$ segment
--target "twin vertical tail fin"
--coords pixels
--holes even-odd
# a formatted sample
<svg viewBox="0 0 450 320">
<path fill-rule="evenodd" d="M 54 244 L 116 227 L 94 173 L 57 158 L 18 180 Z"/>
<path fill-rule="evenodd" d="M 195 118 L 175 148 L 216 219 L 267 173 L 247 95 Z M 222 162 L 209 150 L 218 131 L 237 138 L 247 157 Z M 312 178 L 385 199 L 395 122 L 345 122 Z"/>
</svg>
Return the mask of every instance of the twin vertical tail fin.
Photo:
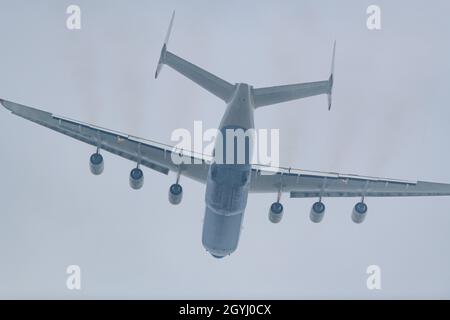
<svg viewBox="0 0 450 320">
<path fill-rule="evenodd" d="M 236 90 L 236 86 L 174 54 L 168 50 L 168 44 L 174 21 L 175 15 L 175 10 L 172 15 L 155 73 L 155 79 L 159 76 L 163 65 L 167 65 L 178 72 L 227 103 L 231 100 Z M 336 42 L 334 42 L 331 67 L 331 73 L 328 80 L 269 87 L 252 89 L 253 99 L 255 108 L 318 95 L 326 94 L 328 99 L 328 109 L 331 109 L 334 78 L 334 70 L 335 60 Z"/>
<path fill-rule="evenodd" d="M 175 16 L 175 11 L 173 11 L 172 15 L 168 29 L 161 52 L 160 56 L 156 70 L 155 75 L 155 79 L 157 78 L 165 62 L 165 60 L 167 49 L 168 44 L 170 37 L 171 31 L 172 29 Z"/>
<path fill-rule="evenodd" d="M 161 71 L 163 65 L 167 65 L 178 72 L 208 91 L 224 101 L 227 102 L 231 99 L 235 90 L 235 86 L 226 81 L 178 56 L 174 54 L 167 49 L 170 34 L 174 23 L 175 11 L 174 11 L 170 22 L 168 30 L 161 52 L 155 74 L 155 78 L 157 78 Z"/>
<path fill-rule="evenodd" d="M 329 83 L 329 91 L 327 95 L 328 101 L 328 110 L 332 109 L 331 108 L 332 102 L 332 94 L 334 79 L 334 75 L 335 57 L 336 45 L 336 41 L 334 41 L 332 57 L 331 68 L 330 76 L 328 81 Z"/>
</svg>

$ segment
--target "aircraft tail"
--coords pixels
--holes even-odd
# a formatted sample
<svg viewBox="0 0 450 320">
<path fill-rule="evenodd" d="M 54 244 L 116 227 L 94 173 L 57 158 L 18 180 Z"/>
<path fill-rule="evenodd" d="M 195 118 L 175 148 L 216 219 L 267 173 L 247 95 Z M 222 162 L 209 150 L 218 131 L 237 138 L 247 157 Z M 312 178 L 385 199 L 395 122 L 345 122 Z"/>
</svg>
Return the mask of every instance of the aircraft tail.
<svg viewBox="0 0 450 320">
<path fill-rule="evenodd" d="M 166 54 L 167 50 L 168 43 L 170 38 L 171 31 L 172 29 L 175 16 L 175 11 L 173 11 L 169 26 L 167 31 L 161 52 L 160 57 L 158 62 L 157 67 L 155 74 L 155 79 L 156 79 L 161 71 L 162 67 L 163 67 Z"/>
<path fill-rule="evenodd" d="M 180 73 L 208 91 L 226 102 L 230 100 L 235 90 L 235 86 L 224 80 L 189 62 L 168 51 L 167 47 L 173 25 L 175 14 L 175 10 L 173 13 L 161 52 L 155 74 L 156 79 L 159 75 L 164 64 L 167 65 Z"/>
<path fill-rule="evenodd" d="M 334 81 L 334 75 L 335 57 L 336 45 L 336 41 L 334 41 L 333 48 L 330 76 L 328 81 L 329 83 L 329 92 L 327 93 L 328 103 L 328 110 L 332 109 L 331 108 L 332 102 L 332 93 Z"/>
<path fill-rule="evenodd" d="M 253 95 L 255 106 L 256 108 L 260 107 L 284 102 L 324 94 L 326 94 L 328 99 L 328 109 L 331 110 L 332 96 L 332 92 L 334 80 L 334 67 L 336 42 L 334 42 L 331 69 L 331 73 L 328 80 L 322 81 L 278 86 L 262 88 L 257 88 L 253 90 Z"/>
</svg>

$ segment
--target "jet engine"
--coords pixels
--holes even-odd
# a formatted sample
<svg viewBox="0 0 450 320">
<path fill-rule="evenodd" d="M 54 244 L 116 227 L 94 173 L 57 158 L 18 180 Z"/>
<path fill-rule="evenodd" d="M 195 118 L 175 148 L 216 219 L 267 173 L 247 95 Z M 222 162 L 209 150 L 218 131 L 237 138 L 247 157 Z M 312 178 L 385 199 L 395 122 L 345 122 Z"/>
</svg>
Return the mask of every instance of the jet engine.
<svg viewBox="0 0 450 320">
<path fill-rule="evenodd" d="M 269 220 L 273 223 L 278 223 L 282 220 L 283 212 L 283 205 L 279 202 L 275 202 L 270 206 L 269 213 Z"/>
<path fill-rule="evenodd" d="M 101 154 L 97 152 L 98 153 L 91 154 L 89 163 L 90 165 L 90 169 L 91 173 L 95 175 L 99 175 L 103 172 L 104 168 L 104 162 L 103 158 Z"/>
<path fill-rule="evenodd" d="M 143 171 L 139 168 L 135 168 L 131 170 L 129 180 L 130 186 L 131 188 L 136 190 L 141 189 L 144 183 L 144 176 Z"/>
<path fill-rule="evenodd" d="M 172 205 L 176 205 L 180 204 L 182 200 L 183 190 L 182 186 L 180 184 L 176 183 L 174 184 L 172 184 L 169 189 L 169 201 Z"/>
<path fill-rule="evenodd" d="M 363 202 L 359 202 L 353 207 L 352 218 L 353 222 L 358 223 L 362 223 L 364 220 L 366 216 L 368 208 L 366 204 Z"/>
<path fill-rule="evenodd" d="M 310 220 L 315 223 L 317 223 L 321 222 L 324 216 L 325 212 L 325 205 L 320 201 L 316 202 L 315 202 L 312 207 L 310 213 Z"/>
</svg>

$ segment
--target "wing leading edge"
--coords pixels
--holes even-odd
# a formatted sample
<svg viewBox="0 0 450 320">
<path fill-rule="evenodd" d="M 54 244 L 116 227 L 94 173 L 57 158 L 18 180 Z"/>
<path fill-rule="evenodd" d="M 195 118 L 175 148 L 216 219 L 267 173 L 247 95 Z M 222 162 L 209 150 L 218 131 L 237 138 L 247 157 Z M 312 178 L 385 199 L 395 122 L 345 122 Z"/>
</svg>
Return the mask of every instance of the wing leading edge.
<svg viewBox="0 0 450 320">
<path fill-rule="evenodd" d="M 180 165 L 175 164 L 172 160 L 173 147 L 167 145 L 121 133 L 74 120 L 53 115 L 53 114 L 9 101 L 0 99 L 0 103 L 14 114 L 21 117 L 71 137 L 119 156 L 138 163 L 161 173 L 166 174 L 170 171 L 179 172 L 183 175 L 203 183 L 206 181 L 209 164 L 202 158 L 191 155 L 186 155 L 185 151 L 179 150 L 184 162 Z"/>
</svg>

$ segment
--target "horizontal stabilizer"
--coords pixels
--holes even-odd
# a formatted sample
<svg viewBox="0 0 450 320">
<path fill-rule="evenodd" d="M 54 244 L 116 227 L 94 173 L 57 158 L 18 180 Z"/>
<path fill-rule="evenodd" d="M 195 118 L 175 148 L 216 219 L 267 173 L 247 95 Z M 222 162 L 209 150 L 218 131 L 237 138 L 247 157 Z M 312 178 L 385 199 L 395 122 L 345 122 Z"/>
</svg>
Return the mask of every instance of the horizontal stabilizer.
<svg viewBox="0 0 450 320">
<path fill-rule="evenodd" d="M 328 80 L 321 81 L 286 85 L 262 88 L 257 88 L 253 90 L 253 97 L 256 108 L 260 107 L 304 98 L 324 94 L 326 94 L 328 98 L 328 107 L 331 108 L 331 98 L 334 79 L 334 71 L 335 41 L 333 49 L 333 54 L 331 70 L 331 74 Z"/>
</svg>

